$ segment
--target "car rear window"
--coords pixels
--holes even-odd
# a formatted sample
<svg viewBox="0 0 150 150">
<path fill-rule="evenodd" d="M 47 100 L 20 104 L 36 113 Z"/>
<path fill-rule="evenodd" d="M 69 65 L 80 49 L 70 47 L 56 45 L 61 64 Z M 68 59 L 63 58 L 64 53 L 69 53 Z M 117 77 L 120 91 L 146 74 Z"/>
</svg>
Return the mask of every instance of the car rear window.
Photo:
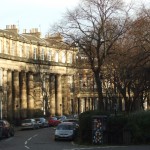
<svg viewBox="0 0 150 150">
<path fill-rule="evenodd" d="M 58 125 L 57 128 L 57 130 L 73 130 L 74 128 L 74 126 L 72 125 Z"/>
</svg>

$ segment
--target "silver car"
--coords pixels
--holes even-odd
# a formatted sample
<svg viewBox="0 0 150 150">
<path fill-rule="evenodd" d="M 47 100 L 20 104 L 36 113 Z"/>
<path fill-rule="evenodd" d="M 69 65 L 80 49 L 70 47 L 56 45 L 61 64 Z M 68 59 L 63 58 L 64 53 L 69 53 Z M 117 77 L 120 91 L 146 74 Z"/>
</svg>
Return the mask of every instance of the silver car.
<svg viewBox="0 0 150 150">
<path fill-rule="evenodd" d="M 59 124 L 58 125 L 56 128 L 55 133 L 55 137 L 53 138 L 56 140 L 54 141 L 63 139 L 68 140 L 74 140 L 74 139 L 76 135 L 77 130 L 76 125 L 72 122 L 63 122 Z"/>
<path fill-rule="evenodd" d="M 35 119 L 24 119 L 25 120 L 22 120 L 21 127 L 22 131 L 24 129 L 38 129 L 39 127 L 39 126 Z"/>
<path fill-rule="evenodd" d="M 39 125 L 39 127 L 44 128 L 44 127 L 48 127 L 49 126 L 48 121 L 43 117 L 39 117 L 41 118 L 35 118 L 36 121 Z"/>
</svg>

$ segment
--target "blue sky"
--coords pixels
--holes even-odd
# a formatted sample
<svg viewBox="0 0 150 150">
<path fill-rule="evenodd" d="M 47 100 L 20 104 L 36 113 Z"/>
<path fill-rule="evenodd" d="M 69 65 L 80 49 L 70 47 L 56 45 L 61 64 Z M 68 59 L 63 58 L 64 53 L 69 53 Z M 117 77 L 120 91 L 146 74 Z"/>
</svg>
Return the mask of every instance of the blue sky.
<svg viewBox="0 0 150 150">
<path fill-rule="evenodd" d="M 5 29 L 6 25 L 10 25 L 15 24 L 19 29 L 19 33 L 23 33 L 23 29 L 27 29 L 28 32 L 31 28 L 37 28 L 41 31 L 43 36 L 47 33 L 50 27 L 50 25 L 54 24 L 54 23 L 59 21 L 62 17 L 67 8 L 70 9 L 71 9 L 76 6 L 79 2 L 81 0 L 2 0 L 0 3 L 1 8 L 0 9 L 0 29 Z M 150 7 L 150 0 L 134 0 L 134 3 L 138 1 L 141 1 L 145 3 L 149 4 Z M 124 0 L 127 1 L 132 1 L 130 0 Z"/>
<path fill-rule="evenodd" d="M 16 27 L 19 27 L 19 33 L 23 33 L 23 29 L 27 29 L 28 32 L 31 28 L 39 28 L 40 31 L 41 29 L 42 34 L 45 35 L 52 24 L 53 24 L 62 18 L 63 14 L 66 10 L 67 8 L 69 9 L 75 7 L 78 3 L 79 0 L 2 0 L 0 3 L 1 8 L 0 9 L 0 29 L 5 29 L 6 27 L 6 25 L 10 25 L 14 24 L 18 26 Z"/>
</svg>

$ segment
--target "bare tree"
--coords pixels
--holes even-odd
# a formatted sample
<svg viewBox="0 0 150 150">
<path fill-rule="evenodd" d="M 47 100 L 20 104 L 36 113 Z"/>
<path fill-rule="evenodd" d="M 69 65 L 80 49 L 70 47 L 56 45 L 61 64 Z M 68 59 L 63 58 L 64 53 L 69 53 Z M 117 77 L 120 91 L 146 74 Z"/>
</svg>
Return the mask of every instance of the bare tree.
<svg viewBox="0 0 150 150">
<path fill-rule="evenodd" d="M 148 76 L 149 76 L 150 56 L 149 50 L 150 46 L 150 42 L 149 41 L 150 37 L 149 22 L 148 10 L 144 9 L 141 9 L 138 17 L 137 15 L 134 20 L 131 27 L 125 35 L 124 38 L 118 39 L 120 40 L 116 45 L 115 55 L 112 57 L 114 61 L 110 61 L 108 62 L 114 65 L 110 68 L 112 68 L 116 71 L 112 71 L 112 73 L 114 77 L 114 84 L 124 99 L 125 103 L 125 109 L 128 113 L 130 111 L 143 109 L 144 99 L 150 99 L 148 98 L 149 88 L 149 81 L 150 83 Z"/>
<path fill-rule="evenodd" d="M 122 35 L 126 32 L 128 23 L 128 15 L 127 11 L 124 11 L 124 6 L 122 1 L 120 0 L 81 0 L 81 4 L 75 9 L 72 11 L 67 11 L 66 15 L 61 23 L 56 25 L 55 27 L 52 27 L 53 32 L 59 32 L 64 38 L 64 42 L 65 42 L 71 46 L 76 46 L 80 49 L 79 50 L 84 52 L 88 59 L 88 62 L 94 74 L 95 79 L 97 86 L 99 102 L 98 103 L 98 109 L 100 110 L 104 110 L 104 106 L 102 88 L 102 76 L 101 74 L 103 65 L 107 56 L 109 55 L 111 50 L 114 49 L 114 46 L 118 39 L 122 37 Z"/>
<path fill-rule="evenodd" d="M 35 71 L 35 73 L 36 77 L 35 75 L 35 80 L 37 84 L 38 85 L 36 85 L 38 89 L 37 88 L 38 92 L 39 96 L 40 96 L 39 99 L 39 101 L 41 96 L 42 96 L 41 102 L 43 109 L 43 111 L 44 115 L 49 116 L 49 112 L 50 106 L 48 101 L 49 99 L 49 85 L 45 84 L 47 83 L 47 75 L 45 71 L 44 73 L 44 67 L 43 69 L 44 62 L 45 61 L 41 60 L 40 55 L 37 59 L 35 64 L 34 65 L 36 73 Z M 43 94 L 41 95 L 39 94 Z M 48 79 L 49 81 L 49 78 Z"/>
</svg>

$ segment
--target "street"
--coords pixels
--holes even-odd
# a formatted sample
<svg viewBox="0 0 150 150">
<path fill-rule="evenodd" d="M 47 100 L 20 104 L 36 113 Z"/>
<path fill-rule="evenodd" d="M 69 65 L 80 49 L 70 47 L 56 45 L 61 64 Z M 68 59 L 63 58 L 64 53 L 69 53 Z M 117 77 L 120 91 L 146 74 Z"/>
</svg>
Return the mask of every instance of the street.
<svg viewBox="0 0 150 150">
<path fill-rule="evenodd" d="M 0 141 L 0 150 L 51 150 L 49 149 L 54 150 L 101 150 L 105 149 L 112 150 L 148 150 L 150 149 L 150 145 L 143 146 L 145 145 L 139 146 L 93 146 L 88 146 L 78 145 L 71 141 L 54 141 L 54 131 L 55 131 L 53 127 L 49 128 L 46 128 L 34 130 L 26 130 L 20 131 L 22 130 L 17 130 L 15 136 L 10 138 L 5 138 L 1 140 Z"/>
</svg>

